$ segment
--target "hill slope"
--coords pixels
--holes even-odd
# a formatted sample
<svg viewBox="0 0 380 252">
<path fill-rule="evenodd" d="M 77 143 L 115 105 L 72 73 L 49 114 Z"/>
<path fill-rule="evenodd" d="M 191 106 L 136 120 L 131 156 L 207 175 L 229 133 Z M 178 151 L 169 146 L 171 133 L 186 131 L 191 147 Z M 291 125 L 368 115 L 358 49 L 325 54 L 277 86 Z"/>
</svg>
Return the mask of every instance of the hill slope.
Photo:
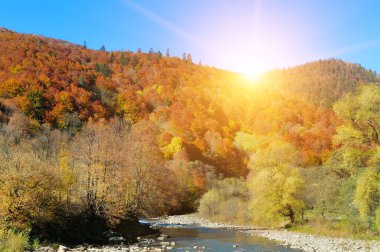
<svg viewBox="0 0 380 252">
<path fill-rule="evenodd" d="M 4 29 L 0 29 L 0 95 L 3 104 L 0 113 L 0 120 L 5 122 L 9 121 L 12 111 L 18 110 L 28 116 L 28 131 L 32 134 L 38 133 L 42 124 L 72 132 L 78 131 L 82 124 L 90 120 L 96 122 L 119 116 L 132 125 L 145 118 L 154 121 L 160 132 L 161 145 L 169 144 L 174 137 L 180 138 L 190 160 L 200 160 L 215 167 L 225 175 L 246 174 L 244 159 L 233 144 L 235 133 L 241 131 L 268 135 L 281 132 L 280 136 L 304 149 L 308 159 L 317 160 L 312 162 L 321 163 L 321 155 L 331 148 L 330 137 L 334 131 L 336 123 L 331 111 L 319 106 L 324 104 L 328 107 L 337 99 L 363 82 L 373 82 L 379 79 L 376 74 L 357 65 L 337 60 L 323 60 L 284 70 L 275 70 L 266 74 L 258 86 L 249 86 L 236 74 L 208 67 L 196 65 L 186 59 L 164 56 L 159 52 L 110 52 L 98 50 L 92 50 L 64 41 L 33 35 L 20 34 Z M 312 141 L 323 136 L 322 146 L 315 146 Z M 306 132 L 299 133 L 299 127 L 306 127 Z"/>
<path fill-rule="evenodd" d="M 292 68 L 272 71 L 264 75 L 262 81 L 267 84 L 288 92 L 290 91 L 297 94 L 306 96 L 307 99 L 318 105 L 330 106 L 343 95 L 350 92 L 353 92 L 359 84 L 371 82 L 379 82 L 380 78 L 375 72 L 368 70 L 357 64 L 349 63 L 336 59 L 331 59 L 327 60 L 320 60 Z"/>
</svg>

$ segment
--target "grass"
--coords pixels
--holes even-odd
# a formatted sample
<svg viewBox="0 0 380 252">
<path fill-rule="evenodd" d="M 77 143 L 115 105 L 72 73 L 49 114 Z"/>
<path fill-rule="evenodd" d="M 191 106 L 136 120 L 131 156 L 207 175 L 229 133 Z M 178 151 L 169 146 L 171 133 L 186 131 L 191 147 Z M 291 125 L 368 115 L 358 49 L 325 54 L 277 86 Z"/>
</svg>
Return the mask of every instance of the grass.
<svg viewBox="0 0 380 252">
<path fill-rule="evenodd" d="M 10 229 L 12 230 L 0 230 L 0 252 L 20 252 L 25 250 L 25 249 L 29 247 L 28 240 L 29 242 L 29 237 L 28 232 L 15 232 L 17 231 Z"/>
<path fill-rule="evenodd" d="M 361 221 L 341 217 L 339 218 L 330 218 L 333 220 L 328 220 L 317 215 L 313 213 L 308 213 L 307 216 L 308 222 L 292 227 L 288 230 L 302 233 L 333 237 L 342 238 L 346 238 L 366 240 L 380 240 L 379 234 L 368 230 L 368 228 L 363 226 L 363 224 L 359 222 Z"/>
</svg>

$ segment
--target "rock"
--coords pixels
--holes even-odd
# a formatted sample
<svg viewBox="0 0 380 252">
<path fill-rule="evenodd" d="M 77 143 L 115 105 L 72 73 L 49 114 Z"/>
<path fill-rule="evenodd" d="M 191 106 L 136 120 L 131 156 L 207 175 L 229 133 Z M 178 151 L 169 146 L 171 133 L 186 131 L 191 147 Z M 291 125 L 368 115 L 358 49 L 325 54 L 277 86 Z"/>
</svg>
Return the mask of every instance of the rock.
<svg viewBox="0 0 380 252">
<path fill-rule="evenodd" d="M 111 244 L 118 245 L 118 244 L 123 245 L 125 241 L 125 239 L 124 238 L 120 236 L 121 237 L 113 237 L 109 238 L 108 242 Z"/>
<path fill-rule="evenodd" d="M 162 241 L 168 238 L 169 238 L 169 236 L 165 234 L 162 234 L 158 237 L 157 238 L 158 241 Z"/>
<path fill-rule="evenodd" d="M 64 252 L 68 250 L 68 248 L 64 246 L 60 245 L 58 248 L 57 252 Z"/>
<path fill-rule="evenodd" d="M 231 247 L 236 248 L 239 246 L 236 244 L 235 244 Z"/>
<path fill-rule="evenodd" d="M 75 248 L 75 251 L 86 251 L 86 248 L 82 246 L 78 246 L 80 247 Z"/>
<path fill-rule="evenodd" d="M 121 236 L 117 233 L 112 231 L 113 230 L 109 230 L 104 232 L 103 231 L 103 236 L 107 238 L 108 239 L 112 237 L 116 237 Z"/>
<path fill-rule="evenodd" d="M 159 225 L 158 224 L 154 224 L 149 227 L 154 230 L 158 230 L 159 229 Z"/>
<path fill-rule="evenodd" d="M 164 239 L 165 238 L 160 236 L 158 237 L 157 238 L 158 241 L 163 241 Z"/>
</svg>

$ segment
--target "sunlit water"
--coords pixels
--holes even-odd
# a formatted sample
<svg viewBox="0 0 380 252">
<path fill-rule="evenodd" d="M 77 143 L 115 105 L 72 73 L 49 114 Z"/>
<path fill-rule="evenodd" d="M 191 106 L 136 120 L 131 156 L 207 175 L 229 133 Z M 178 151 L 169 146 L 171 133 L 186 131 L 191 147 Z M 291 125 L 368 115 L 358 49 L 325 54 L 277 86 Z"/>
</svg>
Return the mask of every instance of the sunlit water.
<svg viewBox="0 0 380 252">
<path fill-rule="evenodd" d="M 263 252 L 276 251 L 281 252 L 300 251 L 302 250 L 293 249 L 283 246 L 281 246 L 267 239 L 250 235 L 234 230 L 222 229 L 206 228 L 197 226 L 177 225 L 169 225 L 161 224 L 160 230 L 171 237 L 165 241 L 172 241 L 176 242 L 176 246 L 172 251 L 214 251 L 221 252 L 242 251 Z M 204 250 L 199 248 L 205 246 Z M 233 247 L 236 243 L 237 247 Z M 198 248 L 194 248 L 196 245 Z"/>
</svg>

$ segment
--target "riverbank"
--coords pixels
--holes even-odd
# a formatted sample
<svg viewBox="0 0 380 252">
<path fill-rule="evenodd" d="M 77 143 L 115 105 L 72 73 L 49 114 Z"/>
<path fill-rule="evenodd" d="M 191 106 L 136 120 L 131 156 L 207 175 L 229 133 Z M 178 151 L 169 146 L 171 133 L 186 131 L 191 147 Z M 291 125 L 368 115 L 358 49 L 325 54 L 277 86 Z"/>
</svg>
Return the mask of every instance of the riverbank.
<svg viewBox="0 0 380 252">
<path fill-rule="evenodd" d="M 160 218 L 156 220 L 159 223 L 167 224 L 194 225 L 211 228 L 219 228 L 234 229 L 252 235 L 263 237 L 278 242 L 279 244 L 293 248 L 300 249 L 309 252 L 329 252 L 333 251 L 342 252 L 380 252 L 380 241 L 370 241 L 341 238 L 337 238 L 305 234 L 283 230 L 266 230 L 251 226 L 238 225 L 234 225 L 210 221 L 200 217 L 195 214 L 191 214 L 189 215 L 185 215 L 169 216 L 165 218 Z"/>
<path fill-rule="evenodd" d="M 86 244 L 74 247 L 67 247 L 60 245 L 54 248 L 53 246 L 43 247 L 38 248 L 35 252 L 82 252 L 86 251 L 91 252 L 160 252 L 172 250 L 176 246 L 176 242 L 169 242 L 165 240 L 169 237 L 165 234 L 161 234 L 153 237 L 152 236 L 146 237 L 138 237 L 138 242 L 132 244 L 118 245 L 110 246 L 112 245 L 98 246 L 94 246 Z"/>
</svg>

